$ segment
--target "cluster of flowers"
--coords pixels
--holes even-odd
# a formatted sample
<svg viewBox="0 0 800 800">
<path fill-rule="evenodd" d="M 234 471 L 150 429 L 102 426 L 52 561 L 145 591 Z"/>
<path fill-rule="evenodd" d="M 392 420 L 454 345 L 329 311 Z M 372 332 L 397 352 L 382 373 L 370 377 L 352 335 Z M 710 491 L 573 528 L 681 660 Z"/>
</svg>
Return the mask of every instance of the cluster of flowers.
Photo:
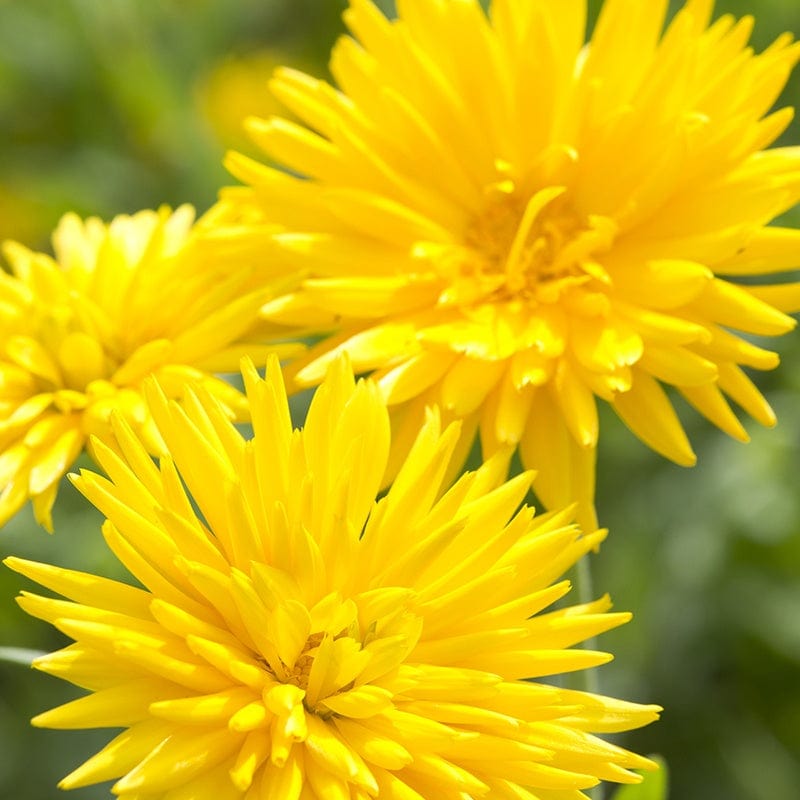
<svg viewBox="0 0 800 800">
<path fill-rule="evenodd" d="M 660 710 L 536 680 L 600 665 L 611 656 L 574 646 L 628 620 L 629 614 L 609 613 L 609 598 L 551 609 L 570 589 L 560 576 L 603 539 L 593 508 L 598 398 L 609 403 L 640 440 L 681 465 L 696 459 L 663 385 L 671 386 L 709 420 L 736 439 L 748 438 L 728 399 L 766 426 L 775 423 L 771 408 L 742 368 L 772 369 L 778 357 L 744 336 L 787 333 L 800 306 L 800 284 L 748 280 L 800 265 L 800 231 L 767 225 L 800 200 L 800 148 L 768 148 L 792 120 L 789 108 L 769 113 L 800 54 L 788 35 L 757 55 L 747 45 L 753 19 L 711 21 L 713 0 L 689 0 L 664 29 L 668 0 L 606 0 L 590 44 L 585 43 L 586 0 L 494 0 L 486 13 L 477 0 L 398 0 L 398 18 L 389 21 L 370 0 L 351 0 L 344 17 L 351 32 L 334 47 L 330 66 L 338 86 L 279 68 L 270 88 L 300 121 L 251 119 L 246 125 L 273 165 L 231 153 L 226 165 L 244 185 L 223 190 L 218 204 L 195 224 L 190 207 L 117 217 L 109 224 L 66 215 L 53 236 L 54 258 L 10 242 L 3 248 L 10 271 L 0 275 L 0 525 L 31 500 L 37 520 L 48 529 L 59 482 L 85 449 L 104 472 L 69 477 L 106 518 L 102 536 L 138 585 L 9 557 L 7 565 L 67 599 L 22 593 L 20 605 L 75 640 L 33 665 L 90 691 L 86 696 L 36 717 L 34 724 L 58 728 L 122 727 L 125 731 L 61 782 L 66 789 L 118 778 L 111 791 L 124 800 L 468 800 L 577 800 L 598 781 L 636 782 L 652 762 L 595 736 L 648 724 Z M 292 430 L 286 393 L 316 386 L 304 429 Z M 460 473 L 477 436 L 484 461 L 475 472 Z M 245 394 L 216 375 L 242 366 Z M 523 502 L 532 482 L 546 513 L 537 517 Z M 507 478 L 515 451 L 529 472 Z M 251 422 L 251 439 L 235 423 Z"/>
</svg>

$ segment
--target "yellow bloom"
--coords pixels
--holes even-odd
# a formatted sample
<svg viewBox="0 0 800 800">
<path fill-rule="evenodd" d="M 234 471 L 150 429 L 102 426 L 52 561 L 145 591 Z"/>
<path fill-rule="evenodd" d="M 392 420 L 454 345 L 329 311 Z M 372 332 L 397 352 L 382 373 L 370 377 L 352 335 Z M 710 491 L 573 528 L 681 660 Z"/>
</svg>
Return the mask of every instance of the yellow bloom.
<svg viewBox="0 0 800 800">
<path fill-rule="evenodd" d="M 62 218 L 53 236 L 55 259 L 8 241 L 3 248 L 13 274 L 0 273 L 0 526 L 31 498 L 37 520 L 51 530 L 50 514 L 60 480 L 92 435 L 108 439 L 110 410 L 119 410 L 155 452 L 160 448 L 141 395 L 141 381 L 154 371 L 167 393 L 175 397 L 187 381 L 200 381 L 235 414 L 245 410 L 244 396 L 207 370 L 237 370 L 241 352 L 235 341 L 254 323 L 265 293 L 243 292 L 244 272 L 230 278 L 194 269 L 188 245 L 194 212 L 186 205 L 171 214 L 168 209 L 117 217 L 107 226 L 95 217 L 82 221 L 71 213 Z"/>
<path fill-rule="evenodd" d="M 754 285 L 748 278 L 799 266 L 800 232 L 765 226 L 800 198 L 800 147 L 765 150 L 792 120 L 790 108 L 768 115 L 800 53 L 787 34 L 758 56 L 746 45 L 754 20 L 724 16 L 709 26 L 713 0 L 689 0 L 662 33 L 668 0 L 606 0 L 591 43 L 584 45 L 586 0 L 493 0 L 487 17 L 476 0 L 398 0 L 398 20 L 387 21 L 370 0 L 351 0 L 344 17 L 354 36 L 341 38 L 332 53 L 331 70 L 341 90 L 290 69 L 278 70 L 272 90 L 308 127 L 277 118 L 248 120 L 251 134 L 269 156 L 309 180 L 287 175 L 236 154 L 228 156 L 229 169 L 248 185 L 223 194 L 222 207 L 237 219 L 260 208 L 264 218 L 284 226 L 275 239 L 301 277 L 299 289 L 268 304 L 264 312 L 271 321 L 329 335 L 289 372 L 295 387 L 316 384 L 337 352 L 347 350 L 357 371 L 372 371 L 393 410 L 399 449 L 406 451 L 428 404 L 439 403 L 448 418 L 461 418 L 469 440 L 478 429 L 485 454 L 518 445 L 524 465 L 538 471 L 536 490 L 549 508 L 580 500 L 584 522 L 592 526 L 598 397 L 609 403 L 640 440 L 677 463 L 691 466 L 696 458 L 662 384 L 672 385 L 698 411 L 737 440 L 748 436 L 727 402 L 729 397 L 762 424 L 773 425 L 774 413 L 742 368 L 772 369 L 778 357 L 729 329 L 760 335 L 782 335 L 795 325 L 785 313 L 800 307 L 798 285 Z M 263 246 L 263 228 L 253 225 L 253 241 Z"/>
<path fill-rule="evenodd" d="M 591 735 L 637 727 L 655 719 L 660 709 L 523 680 L 594 667 L 611 656 L 571 646 L 628 620 L 629 614 L 607 613 L 608 599 L 544 612 L 570 589 L 566 581 L 552 582 L 603 538 L 603 531 L 582 536 L 565 511 L 539 518 L 520 503 L 530 484 L 529 474 L 502 483 L 505 469 L 495 458 L 445 491 L 443 477 L 458 436 L 458 422 L 443 430 L 437 412 L 431 411 L 390 491 L 375 502 L 390 447 L 388 413 L 373 382 L 355 382 L 345 361 L 338 361 L 313 399 L 304 431 L 292 431 L 279 363 L 273 356 L 263 380 L 248 361 L 243 373 L 255 434 L 245 441 L 204 387 L 188 393 L 182 409 L 151 384 L 147 393 L 150 411 L 169 452 L 156 466 L 123 420 L 116 424 L 120 454 L 98 442 L 97 457 L 110 479 L 86 471 L 74 482 L 107 517 L 103 530 L 107 543 L 144 588 L 11 557 L 5 563 L 69 600 L 23 594 L 19 602 L 28 613 L 51 622 L 76 642 L 35 662 L 35 667 L 89 689 L 91 694 L 36 717 L 33 724 L 58 728 L 125 727 L 111 743 L 61 782 L 66 789 L 119 777 L 113 791 L 125 800 L 322 800 L 504 798 L 519 800 L 579 800 L 598 779 L 636 783 L 634 769 L 653 767 L 651 762 Z"/>
</svg>

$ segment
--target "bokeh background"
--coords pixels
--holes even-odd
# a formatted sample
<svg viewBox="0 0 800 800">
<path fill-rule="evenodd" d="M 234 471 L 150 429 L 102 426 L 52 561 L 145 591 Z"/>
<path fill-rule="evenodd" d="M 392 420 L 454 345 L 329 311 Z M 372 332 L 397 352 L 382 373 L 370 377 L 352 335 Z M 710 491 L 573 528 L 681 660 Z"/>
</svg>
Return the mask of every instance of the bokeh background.
<svg viewBox="0 0 800 800">
<path fill-rule="evenodd" d="M 603 637 L 600 644 L 618 656 L 599 672 L 607 693 L 665 706 L 663 721 L 626 739 L 635 750 L 662 753 L 670 763 L 673 800 L 790 800 L 800 794 L 800 394 L 800 341 L 790 336 L 778 344 L 784 363 L 778 371 L 758 378 L 781 419 L 771 432 L 751 426 L 752 443 L 739 446 L 688 413 L 682 414 L 700 460 L 692 471 L 672 466 L 639 444 L 609 412 L 602 416 L 598 509 L 612 535 L 593 563 L 597 592 L 611 591 L 617 608 L 636 611 L 634 622 Z M 230 181 L 220 164 L 227 147 L 254 152 L 239 130 L 242 116 L 276 111 L 265 84 L 273 67 L 281 62 L 327 77 L 326 54 L 341 29 L 342 0 L 0 0 L 0 236 L 44 249 L 56 220 L 68 210 L 105 217 L 167 203 L 191 202 L 204 212 L 213 202 L 218 188 Z M 0 663 L 0 798 L 47 800 L 61 796 L 56 781 L 110 739 L 108 732 L 54 732 L 29 728 L 30 716 L 78 695 L 77 690 L 18 664 Z M 0 552 L 115 575 L 117 569 L 99 538 L 99 518 L 66 483 L 57 503 L 55 537 L 38 530 L 27 509 L 0 532 Z M 50 627 L 26 617 L 12 601 L 25 581 L 0 567 L 0 645 L 52 650 L 64 643 Z M 786 29 L 800 34 L 799 0 L 718 0 L 716 13 L 756 14 L 755 48 L 761 49 Z M 780 104 L 800 106 L 800 71 L 794 75 Z M 74 800 L 109 798 L 108 785 L 73 791 Z M 800 125 L 796 122 L 780 143 L 800 145 Z M 800 213 L 791 213 L 787 222 L 800 226 Z M 601 2 L 589 2 L 594 16 Z M 391 0 L 380 4 L 391 13 Z"/>
</svg>

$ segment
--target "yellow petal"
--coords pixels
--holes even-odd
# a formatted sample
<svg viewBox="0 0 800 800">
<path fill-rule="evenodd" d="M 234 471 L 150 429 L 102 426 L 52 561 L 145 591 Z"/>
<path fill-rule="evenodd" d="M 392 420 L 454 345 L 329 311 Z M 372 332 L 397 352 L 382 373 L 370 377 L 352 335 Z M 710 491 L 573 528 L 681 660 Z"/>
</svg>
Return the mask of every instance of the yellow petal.
<svg viewBox="0 0 800 800">
<path fill-rule="evenodd" d="M 205 731 L 194 729 L 188 732 L 177 732 L 169 736 L 156 747 L 137 765 L 111 788 L 116 794 L 141 790 L 148 792 L 163 792 L 175 787 L 221 763 L 236 751 L 237 739 L 231 736 L 226 729 L 214 729 Z"/>
<path fill-rule="evenodd" d="M 553 385 L 555 395 L 560 407 L 562 416 L 574 438 L 582 448 L 595 448 L 597 441 L 599 424 L 594 396 L 590 390 L 581 380 L 566 360 L 561 360 L 557 367 Z"/>
<path fill-rule="evenodd" d="M 93 337 L 80 331 L 76 331 L 67 335 L 60 344 L 58 351 L 58 361 L 66 384 L 75 389 L 84 389 L 93 380 L 106 377 L 106 357 L 101 344 Z"/>
<path fill-rule="evenodd" d="M 718 324 L 761 335 L 780 335 L 793 329 L 796 324 L 794 320 L 751 294 L 746 287 L 740 287 L 725 281 L 715 280 L 706 286 L 702 294 L 695 302 L 703 305 L 704 309 Z"/>
<path fill-rule="evenodd" d="M 637 370 L 630 391 L 617 394 L 613 403 L 614 408 L 629 428 L 645 443 L 668 458 L 683 466 L 692 466 L 696 461 L 696 457 L 692 450 L 682 426 L 666 394 L 656 380 L 642 370 Z"/>
<path fill-rule="evenodd" d="M 586 530 L 593 530 L 597 527 L 594 509 L 595 448 L 584 448 L 579 445 L 568 429 L 562 415 L 546 388 L 536 390 L 532 401 L 528 429 L 520 444 L 520 451 L 524 466 L 536 472 L 533 488 L 547 508 L 556 509 L 578 502 L 581 508 L 580 521 Z"/>
<path fill-rule="evenodd" d="M 747 442 L 750 438 L 738 419 L 735 415 L 726 401 L 718 386 L 709 384 L 696 386 L 681 386 L 680 391 L 690 404 L 714 424 L 729 435 L 741 442 Z"/>
<path fill-rule="evenodd" d="M 74 427 L 69 427 L 41 451 L 36 453 L 36 459 L 30 470 L 29 477 L 29 488 L 32 495 L 41 494 L 50 486 L 57 483 L 73 463 L 82 450 L 85 442 L 85 437 L 81 431 Z"/>
<path fill-rule="evenodd" d="M 741 368 L 734 364 L 722 364 L 720 368 L 719 387 L 734 400 L 748 413 L 761 424 L 767 427 L 773 427 L 777 421 L 776 417 L 768 402 Z"/>
<path fill-rule="evenodd" d="M 327 697 L 324 701 L 324 705 L 336 713 L 348 718 L 359 719 L 372 716 L 385 710 L 392 706 L 392 697 L 391 693 L 376 686 L 365 685 L 351 690 Z"/>
<path fill-rule="evenodd" d="M 61 371 L 49 352 L 37 340 L 27 336 L 16 335 L 8 338 L 5 344 L 5 351 L 8 357 L 17 365 L 48 382 L 53 387 L 60 387 L 62 383 Z"/>
<path fill-rule="evenodd" d="M 650 345 L 645 350 L 639 363 L 641 368 L 659 380 L 667 383 L 684 387 L 704 386 L 711 383 L 716 379 L 718 372 L 717 366 L 713 362 L 694 354 L 690 349 L 678 347 L 669 348 Z"/>
</svg>

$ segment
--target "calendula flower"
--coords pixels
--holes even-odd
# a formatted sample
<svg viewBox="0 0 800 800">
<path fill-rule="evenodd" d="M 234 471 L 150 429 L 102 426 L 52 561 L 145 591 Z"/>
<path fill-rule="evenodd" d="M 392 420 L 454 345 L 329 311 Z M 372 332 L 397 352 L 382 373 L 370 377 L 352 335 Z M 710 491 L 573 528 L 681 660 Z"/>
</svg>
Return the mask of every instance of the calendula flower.
<svg viewBox="0 0 800 800">
<path fill-rule="evenodd" d="M 237 371 L 243 348 L 238 341 L 257 320 L 257 310 L 268 294 L 242 290 L 246 276 L 242 270 L 231 276 L 194 269 L 188 245 L 195 212 L 185 205 L 176 211 L 143 211 L 131 216 L 117 216 L 108 226 L 95 217 L 82 221 L 71 213 L 62 218 L 53 236 L 55 259 L 9 241 L 2 247 L 12 273 L 0 272 L 0 526 L 31 498 L 37 521 L 51 530 L 51 510 L 60 480 L 93 435 L 106 439 L 110 435 L 109 414 L 119 410 L 155 451 L 160 447 L 141 394 L 141 381 L 154 371 L 168 395 L 177 396 L 186 381 L 200 381 L 236 415 L 246 408 L 243 396 L 209 370 Z"/>
<path fill-rule="evenodd" d="M 479 429 L 484 454 L 519 445 L 523 464 L 538 471 L 536 491 L 550 508 L 578 499 L 586 525 L 593 525 L 595 450 L 598 437 L 597 398 L 608 402 L 641 441 L 681 465 L 693 465 L 695 456 L 664 388 L 665 383 L 731 437 L 749 438 L 727 401 L 731 399 L 762 424 L 773 425 L 774 413 L 742 368 L 772 369 L 778 356 L 739 334 L 779 335 L 795 326 L 786 314 L 800 306 L 798 285 L 765 285 L 748 279 L 800 265 L 800 232 L 766 225 L 800 198 L 800 148 L 765 149 L 785 130 L 793 115 L 790 109 L 769 113 L 800 53 L 788 34 L 758 55 L 747 46 L 753 19 L 711 18 L 713 0 L 689 0 L 663 31 L 668 1 L 606 0 L 591 41 L 584 44 L 585 0 L 493 0 L 485 14 L 477 0 L 397 0 L 397 20 L 387 20 L 370 0 L 351 0 L 344 19 L 352 32 L 334 48 L 330 68 L 340 89 L 287 68 L 277 72 L 271 89 L 306 125 L 278 118 L 248 120 L 249 131 L 266 153 L 294 176 L 233 154 L 227 165 L 248 187 L 230 189 L 221 201 L 235 219 L 251 217 L 235 234 L 260 248 L 266 235 L 253 210 L 284 229 L 271 240 L 285 249 L 286 270 L 296 269 L 300 286 L 265 307 L 268 320 L 325 336 L 289 372 L 294 388 L 318 383 L 331 357 L 346 349 L 357 371 L 372 371 L 393 409 L 399 449 L 405 453 L 428 403 L 439 403 L 448 418 L 462 418 L 468 439 Z"/>
<path fill-rule="evenodd" d="M 390 448 L 389 415 L 373 382 L 354 382 L 349 366 L 339 360 L 313 398 L 304 431 L 292 430 L 279 363 L 273 356 L 262 380 L 250 363 L 243 370 L 255 435 L 246 441 L 204 386 L 189 392 L 182 408 L 151 383 L 147 394 L 150 412 L 169 452 L 156 466 L 122 418 L 114 417 L 119 452 L 97 443 L 97 457 L 109 478 L 83 471 L 75 484 L 106 516 L 104 539 L 143 588 L 11 557 L 6 564 L 68 599 L 22 594 L 20 605 L 76 640 L 64 649 L 36 660 L 34 666 L 90 690 L 90 694 L 36 717 L 33 724 L 58 728 L 121 727 L 127 729 L 61 782 L 64 789 L 119 778 L 111 790 L 124 800 L 314 800 L 393 798 L 444 800 L 469 797 L 577 800 L 600 779 L 631 783 L 640 778 L 629 770 L 653 764 L 592 734 L 633 728 L 655 719 L 658 709 L 528 680 L 598 666 L 611 656 L 571 646 L 628 620 L 629 614 L 607 613 L 608 599 L 545 612 L 570 586 L 553 580 L 603 538 L 603 531 L 582 536 L 566 511 L 535 519 L 529 507 L 517 508 L 531 483 L 527 474 L 503 484 L 504 466 L 494 458 L 447 489 L 442 479 L 458 438 L 458 422 L 444 429 L 432 410 L 389 492 L 375 502 Z"/>
</svg>

